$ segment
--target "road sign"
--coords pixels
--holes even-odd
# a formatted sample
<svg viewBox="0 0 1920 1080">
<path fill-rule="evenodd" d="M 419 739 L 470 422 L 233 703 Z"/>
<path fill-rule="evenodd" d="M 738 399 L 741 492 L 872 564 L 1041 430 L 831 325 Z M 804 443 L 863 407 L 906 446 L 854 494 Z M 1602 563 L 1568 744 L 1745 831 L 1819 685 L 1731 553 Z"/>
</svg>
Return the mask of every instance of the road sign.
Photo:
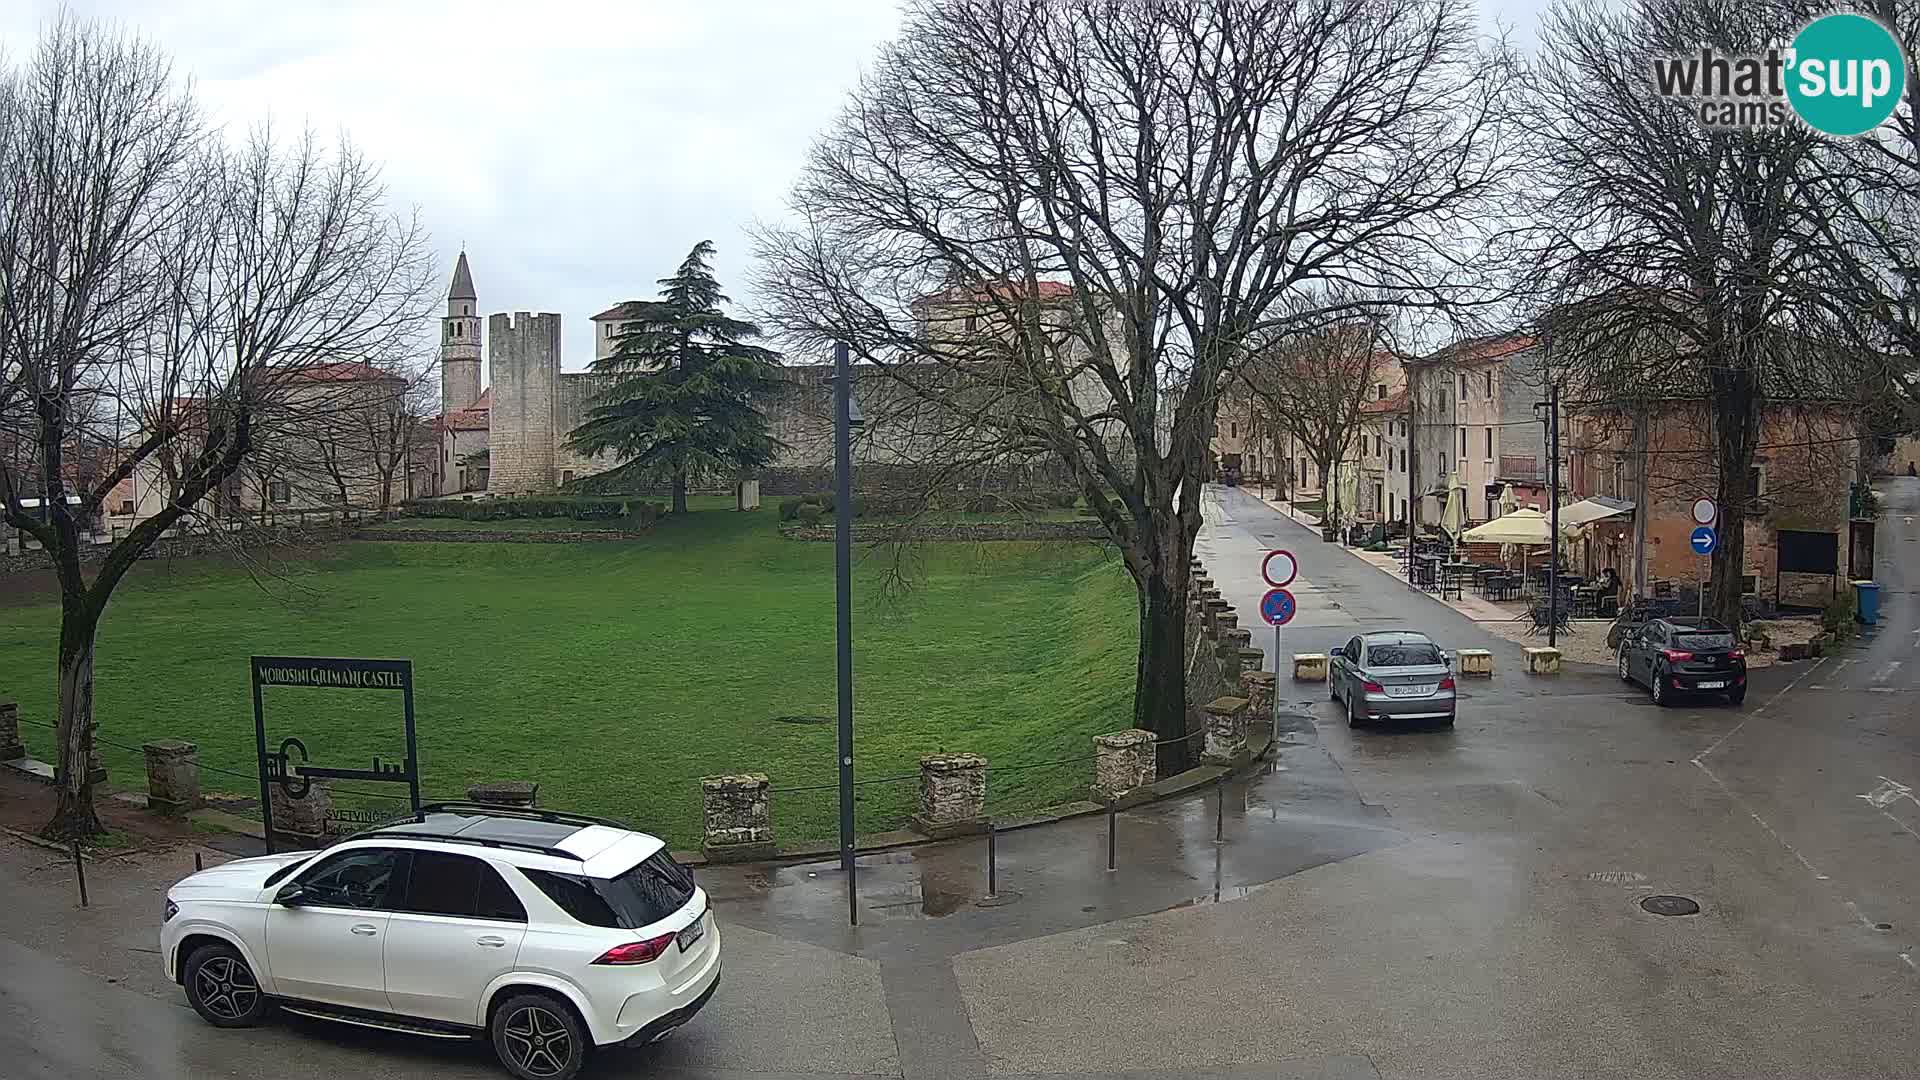
<svg viewBox="0 0 1920 1080">
<path fill-rule="evenodd" d="M 1294 557 L 1289 551 L 1282 549 L 1275 549 L 1268 552 L 1263 560 L 1262 567 L 1263 576 L 1269 585 L 1277 589 L 1283 588 L 1291 584 L 1297 575 L 1297 563 Z"/>
<path fill-rule="evenodd" d="M 1714 551 L 1717 545 L 1717 532 L 1709 525 L 1700 525 L 1693 530 L 1690 536 L 1690 544 L 1694 553 L 1704 556 L 1709 555 Z"/>
<path fill-rule="evenodd" d="M 1287 589 L 1276 587 L 1265 594 L 1260 603 L 1261 614 L 1268 624 L 1278 627 L 1291 621 L 1296 614 L 1297 608 L 1295 598 Z"/>
<path fill-rule="evenodd" d="M 1717 507 L 1713 500 L 1701 496 L 1692 503 L 1692 518 L 1697 524 L 1705 526 L 1713 524 L 1717 518 Z"/>
</svg>

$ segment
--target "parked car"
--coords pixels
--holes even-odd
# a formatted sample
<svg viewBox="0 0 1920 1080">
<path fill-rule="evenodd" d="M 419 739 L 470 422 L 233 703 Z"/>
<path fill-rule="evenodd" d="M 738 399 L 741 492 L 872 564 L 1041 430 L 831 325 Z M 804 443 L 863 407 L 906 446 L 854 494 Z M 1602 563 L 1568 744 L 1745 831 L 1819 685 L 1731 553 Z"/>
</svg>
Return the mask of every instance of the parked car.
<svg viewBox="0 0 1920 1080">
<path fill-rule="evenodd" d="M 1621 679 L 1647 686 L 1655 704 L 1668 705 L 1680 694 L 1701 693 L 1718 695 L 1736 706 L 1745 699 L 1747 670 L 1744 650 L 1736 646 L 1731 629 L 1713 619 L 1670 615 L 1651 620 L 1625 634 L 1618 649 L 1618 669 Z"/>
<path fill-rule="evenodd" d="M 252 1027 L 275 1008 L 306 1017 L 435 1037 L 488 1039 L 507 1071 L 517 1077 L 562 1080 L 574 1076 L 595 1046 L 656 1041 L 691 1019 L 715 994 L 721 961 L 719 933 L 706 894 L 657 838 L 588 816 L 458 803 L 425 806 L 413 817 L 368 830 L 328 849 L 237 860 L 190 875 L 167 892 L 160 938 L 162 964 L 203 1019 L 219 1027 Z"/>
<path fill-rule="evenodd" d="M 1451 728 L 1456 717 L 1456 685 L 1450 661 L 1430 638 L 1415 631 L 1388 631 L 1357 635 L 1330 655 L 1328 680 L 1331 699 L 1344 704 L 1349 725 L 1355 727 L 1372 720 L 1433 720 Z"/>
</svg>

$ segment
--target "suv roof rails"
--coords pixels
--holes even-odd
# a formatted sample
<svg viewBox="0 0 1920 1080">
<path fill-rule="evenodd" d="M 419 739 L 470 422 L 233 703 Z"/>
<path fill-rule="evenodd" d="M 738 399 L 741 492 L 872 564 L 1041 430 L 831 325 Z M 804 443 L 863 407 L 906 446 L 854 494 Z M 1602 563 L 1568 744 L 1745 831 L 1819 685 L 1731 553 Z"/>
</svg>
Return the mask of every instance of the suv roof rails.
<svg viewBox="0 0 1920 1080">
<path fill-rule="evenodd" d="M 470 836 L 450 833 L 434 833 L 392 829 L 390 824 L 362 831 L 346 839 L 354 840 L 384 837 L 394 839 L 427 840 L 533 852 L 576 861 L 582 861 L 579 855 L 557 847 L 529 842 Z"/>
<path fill-rule="evenodd" d="M 510 818 L 587 826 L 597 825 L 632 831 L 629 826 L 617 820 L 581 814 L 531 808 L 506 807 L 493 804 L 470 801 L 441 801 L 422 805 L 414 816 L 437 812 L 466 813 L 471 815 Z"/>
</svg>

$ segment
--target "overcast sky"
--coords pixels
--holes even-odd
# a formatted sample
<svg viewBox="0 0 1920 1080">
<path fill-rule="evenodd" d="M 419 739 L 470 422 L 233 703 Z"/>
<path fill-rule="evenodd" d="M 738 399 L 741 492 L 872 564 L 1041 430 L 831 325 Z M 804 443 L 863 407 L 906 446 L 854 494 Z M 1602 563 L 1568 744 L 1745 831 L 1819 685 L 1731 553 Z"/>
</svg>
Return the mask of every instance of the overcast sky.
<svg viewBox="0 0 1920 1080">
<path fill-rule="evenodd" d="M 746 223 L 783 215 L 785 195 L 815 133 L 829 122 L 863 69 L 897 25 L 894 0 L 429 0 L 69 0 L 77 13 L 120 21 L 170 51 L 213 115 L 236 128 L 270 117 L 278 126 L 346 132 L 383 166 L 396 206 L 417 206 L 441 258 L 443 281 L 464 243 L 483 311 L 553 311 L 563 314 L 565 368 L 581 369 L 592 359 L 589 316 L 618 300 L 649 295 L 698 240 L 713 240 L 721 282 L 736 300 L 748 300 Z M 17 59 L 60 5 L 51 0 L 0 0 L 0 49 Z M 1482 12 L 1514 24 L 1530 40 L 1536 0 L 1482 0 Z"/>
</svg>

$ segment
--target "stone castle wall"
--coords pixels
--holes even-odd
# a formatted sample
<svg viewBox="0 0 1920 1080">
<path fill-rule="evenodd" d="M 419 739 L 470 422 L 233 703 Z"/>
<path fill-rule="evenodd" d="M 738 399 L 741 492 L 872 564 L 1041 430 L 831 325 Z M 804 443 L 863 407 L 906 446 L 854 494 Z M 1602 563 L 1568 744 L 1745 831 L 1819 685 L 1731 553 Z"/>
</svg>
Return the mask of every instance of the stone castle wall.
<svg viewBox="0 0 1920 1080">
<path fill-rule="evenodd" d="M 555 452 L 559 435 L 554 418 L 560 373 L 561 325 L 559 314 L 518 312 L 513 315 L 494 313 L 489 322 L 489 352 L 494 395 L 490 417 L 489 448 L 489 491 L 496 494 L 538 493 L 552 491 L 557 483 Z"/>
<path fill-rule="evenodd" d="M 593 399 L 607 383 L 606 377 L 588 372 L 563 372 L 558 376 L 554 399 L 554 418 L 556 441 L 554 456 L 557 482 L 564 483 L 570 479 L 606 470 L 618 464 L 618 457 L 610 451 L 588 457 L 567 445 L 571 432 L 585 420 L 593 407 Z"/>
</svg>

